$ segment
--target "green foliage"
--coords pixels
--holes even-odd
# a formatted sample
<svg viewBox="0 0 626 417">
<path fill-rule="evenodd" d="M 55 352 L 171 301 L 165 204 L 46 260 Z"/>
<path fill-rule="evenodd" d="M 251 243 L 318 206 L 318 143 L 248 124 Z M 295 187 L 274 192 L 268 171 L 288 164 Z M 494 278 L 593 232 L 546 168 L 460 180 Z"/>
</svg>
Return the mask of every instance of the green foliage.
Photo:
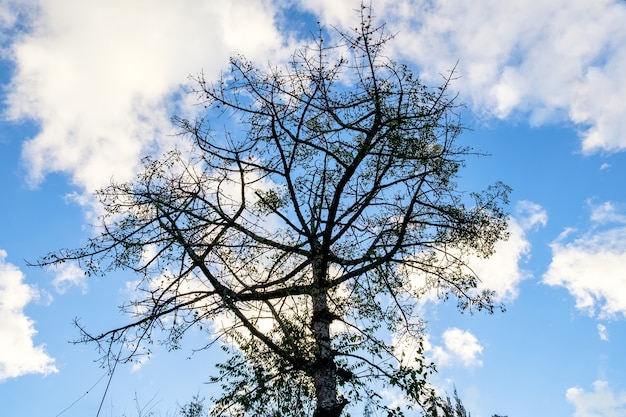
<svg viewBox="0 0 626 417">
<path fill-rule="evenodd" d="M 236 335 L 237 347 L 223 345 L 222 349 L 228 354 L 229 358 L 226 362 L 216 365 L 220 371 L 220 376 L 211 378 L 212 382 L 219 383 L 222 390 L 222 396 L 216 400 L 212 410 L 214 415 L 226 415 L 236 417 L 253 416 L 281 417 L 279 416 L 311 417 L 314 407 L 312 400 L 314 396 L 314 388 L 304 371 L 298 369 L 292 364 L 273 355 L 271 351 L 257 340 L 249 338 L 245 340 L 242 336 Z"/>
</svg>

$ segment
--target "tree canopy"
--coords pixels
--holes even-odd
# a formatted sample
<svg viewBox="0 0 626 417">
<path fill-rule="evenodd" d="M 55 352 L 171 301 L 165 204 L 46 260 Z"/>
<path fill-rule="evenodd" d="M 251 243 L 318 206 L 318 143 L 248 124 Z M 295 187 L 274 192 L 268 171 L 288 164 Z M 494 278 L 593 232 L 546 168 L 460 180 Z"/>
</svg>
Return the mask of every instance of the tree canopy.
<svg viewBox="0 0 626 417">
<path fill-rule="evenodd" d="M 90 274 L 106 275 L 115 270 L 133 270 L 139 277 L 135 297 L 122 307 L 132 316 L 127 325 L 95 334 L 81 326 L 84 341 L 97 343 L 111 360 L 132 361 L 156 340 L 176 349 L 190 328 L 205 327 L 230 356 L 213 379 L 223 390 L 211 411 L 215 415 L 293 416 L 340 417 L 347 405 L 371 398 L 377 408 L 386 405 L 371 389 L 377 384 L 398 388 L 411 403 L 423 405 L 430 397 L 425 377 L 435 368 L 422 355 L 423 322 L 414 308 L 422 296 L 433 291 L 443 298 L 454 297 L 461 309 L 495 309 L 491 291 L 477 289 L 479 280 L 467 264 L 468 256 L 490 256 L 497 241 L 506 238 L 507 187 L 498 183 L 479 193 L 460 190 L 455 180 L 472 150 L 456 144 L 462 130 L 454 97 L 448 91 L 453 72 L 435 88 L 425 87 L 409 68 L 385 57 L 384 46 L 393 38 L 372 21 L 370 8 L 362 7 L 358 27 L 332 32 L 321 27 L 318 39 L 295 52 L 288 66 L 263 69 L 241 57 L 234 57 L 220 79 L 213 83 L 201 74 L 195 77 L 196 92 L 205 110 L 196 120 L 174 119 L 184 136 L 195 144 L 192 152 L 173 150 L 159 157 L 145 158 L 143 170 L 132 183 L 115 183 L 96 193 L 105 210 L 98 234 L 80 249 L 55 251 L 41 260 L 41 265 L 75 260 Z M 410 339 L 414 352 L 403 351 L 397 341 Z"/>
</svg>

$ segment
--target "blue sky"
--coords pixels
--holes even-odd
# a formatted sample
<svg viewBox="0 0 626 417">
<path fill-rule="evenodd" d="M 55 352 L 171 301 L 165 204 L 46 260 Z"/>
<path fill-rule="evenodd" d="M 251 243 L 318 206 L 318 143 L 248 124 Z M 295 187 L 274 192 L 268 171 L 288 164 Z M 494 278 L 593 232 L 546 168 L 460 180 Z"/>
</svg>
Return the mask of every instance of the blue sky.
<svg viewBox="0 0 626 417">
<path fill-rule="evenodd" d="M 458 185 L 476 191 L 499 179 L 512 187 L 509 241 L 498 246 L 495 257 L 475 265 L 485 285 L 497 290 L 508 311 L 502 314 L 460 314 L 452 305 L 426 299 L 420 309 L 428 321 L 427 354 L 438 363 L 439 373 L 431 380 L 438 388 L 452 393 L 453 383 L 474 417 L 489 417 L 495 413 L 518 417 L 550 416 L 613 417 L 626 415 L 626 190 L 626 82 L 626 2 L 614 0 L 477 0 L 470 2 L 447 0 L 375 0 L 375 17 L 398 35 L 387 50 L 390 56 L 413 67 L 426 83 L 437 85 L 458 60 L 458 78 L 452 87 L 467 106 L 462 119 L 470 129 L 459 141 L 491 155 L 468 160 Z M 90 198 L 91 192 L 111 181 L 131 179 L 142 156 L 171 146 L 175 129 L 168 123 L 171 114 L 194 115 L 193 98 L 184 93 L 190 75 L 203 70 L 208 79 L 217 76 L 232 54 L 242 54 L 261 64 L 284 62 L 298 45 L 307 40 L 316 21 L 341 27 L 353 27 L 358 2 L 338 0 L 280 1 L 200 1 L 0 0 L 0 81 L 2 85 L 0 140 L 0 397 L 3 415 L 77 416 L 96 415 L 109 378 L 97 365 L 95 347 L 67 343 L 79 336 L 71 321 L 77 316 L 92 328 L 107 328 L 125 320 L 115 307 L 127 299 L 132 276 L 119 273 L 102 279 L 86 279 L 73 266 L 55 270 L 30 268 L 25 264 L 54 249 L 79 246 L 90 234 L 98 209 Z M 142 366 L 118 366 L 102 406 L 101 416 L 139 415 L 136 406 L 166 414 L 198 393 L 209 398 L 215 387 L 205 384 L 221 355 L 215 350 L 190 353 L 207 341 L 205 333 L 190 333 L 184 350 L 170 353 L 160 349 Z"/>
</svg>

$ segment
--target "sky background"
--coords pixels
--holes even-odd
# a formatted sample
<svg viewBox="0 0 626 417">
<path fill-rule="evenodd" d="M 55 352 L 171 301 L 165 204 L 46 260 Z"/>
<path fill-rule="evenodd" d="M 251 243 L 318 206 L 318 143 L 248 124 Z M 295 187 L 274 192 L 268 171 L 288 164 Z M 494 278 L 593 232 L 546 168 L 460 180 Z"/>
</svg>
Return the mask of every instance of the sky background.
<svg viewBox="0 0 626 417">
<path fill-rule="evenodd" d="M 494 314 L 460 314 L 453 303 L 425 302 L 421 309 L 428 322 L 427 353 L 439 366 L 432 383 L 451 394 L 455 386 L 473 417 L 489 417 L 495 413 L 510 416 L 620 417 L 626 415 L 626 145 L 626 2 L 614 0 L 374 0 L 374 17 L 398 35 L 388 46 L 387 55 L 412 67 L 427 84 L 436 85 L 457 62 L 458 78 L 451 87 L 467 107 L 462 120 L 469 129 L 458 141 L 491 155 L 469 159 L 458 183 L 462 189 L 479 190 L 499 179 L 512 187 L 510 240 L 497 246 L 496 256 L 475 266 L 486 286 L 496 289 L 508 311 Z M 172 115 L 193 116 L 198 109 L 188 91 L 188 76 L 203 71 L 208 80 L 216 77 L 233 54 L 242 54 L 261 65 L 281 63 L 315 31 L 316 21 L 348 29 L 358 24 L 357 1 L 165 0 L 0 0 L 0 82 L 2 86 L 0 141 L 0 414 L 8 416 L 88 416 L 133 416 L 144 415 L 150 410 L 171 415 L 195 394 L 209 398 L 215 387 L 205 384 L 220 357 L 216 350 L 191 353 L 208 339 L 204 332 L 191 332 L 182 351 L 170 352 L 158 348 L 143 366 L 118 366 L 101 406 L 109 377 L 98 365 L 94 346 L 69 344 L 79 333 L 71 323 L 76 316 L 92 329 L 106 329 L 125 321 L 116 307 L 128 298 L 131 275 L 117 273 L 102 279 L 86 279 L 72 264 L 57 270 L 32 268 L 26 264 L 54 249 L 80 246 L 90 235 L 97 211 L 90 192 L 110 182 L 132 179 L 142 156 L 170 147 L 177 140 L 169 120 Z"/>
</svg>

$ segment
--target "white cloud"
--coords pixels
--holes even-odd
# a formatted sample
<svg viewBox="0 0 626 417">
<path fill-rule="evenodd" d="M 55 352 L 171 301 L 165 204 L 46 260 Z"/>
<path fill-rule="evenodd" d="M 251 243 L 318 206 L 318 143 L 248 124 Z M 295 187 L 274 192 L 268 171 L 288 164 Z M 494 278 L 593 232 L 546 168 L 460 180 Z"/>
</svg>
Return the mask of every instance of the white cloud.
<svg viewBox="0 0 626 417">
<path fill-rule="evenodd" d="M 8 118 L 35 121 L 40 127 L 39 133 L 24 145 L 23 156 L 33 184 L 40 183 L 48 172 L 67 172 L 75 183 L 90 190 L 106 185 L 113 174 L 119 181 L 132 177 L 140 156 L 172 141 L 169 116 L 192 98 L 173 99 L 181 90 L 188 75 L 203 70 L 211 79 L 235 52 L 263 63 L 280 59 L 294 48 L 285 44 L 285 35 L 276 27 L 275 15 L 285 3 L 260 0 L 197 2 L 190 1 L 140 0 L 136 2 L 85 0 L 36 1 L 11 0 L 0 6 L 0 23 L 7 28 L 15 24 L 17 13 L 29 13 L 30 31 L 14 38 L 7 50 L 17 66 L 15 75 L 7 91 Z M 374 18 L 389 22 L 389 32 L 400 31 L 389 52 L 420 64 L 425 77 L 431 81 L 460 61 L 458 87 L 480 112 L 505 117 L 520 110 L 537 122 L 553 120 L 556 114 L 567 118 L 577 124 L 583 135 L 585 150 L 614 150 L 626 147 L 624 113 L 626 86 L 620 81 L 626 61 L 626 26 L 626 7 L 610 0 L 534 2 L 485 0 L 458 4 L 447 0 L 381 1 L 375 3 Z M 351 27 L 356 20 L 357 3 L 331 1 L 301 2 L 301 7 L 320 15 L 323 23 Z"/>
<path fill-rule="evenodd" d="M 622 116 L 626 110 L 626 85 L 621 80 L 626 67 L 626 4 L 612 0 L 554 0 L 550 1 L 532 0 L 483 0 L 468 2 L 444 0 L 379 0 L 374 3 L 374 15 L 379 21 L 388 23 L 390 33 L 399 33 L 392 44 L 393 54 L 418 64 L 428 82 L 441 81 L 440 74 L 452 69 L 457 61 L 459 79 L 452 85 L 460 90 L 463 99 L 471 103 L 478 112 L 502 118 L 521 113 L 533 123 L 552 123 L 556 120 L 567 120 L 575 123 L 582 137 L 582 149 L 587 152 L 603 150 L 612 151 L 626 149 L 626 119 Z M 357 21 L 353 8 L 342 2 L 325 0 L 316 2 L 301 2 L 330 22 L 344 24 Z"/>
<path fill-rule="evenodd" d="M 583 389 L 578 387 L 569 388 L 566 392 L 566 399 L 575 406 L 575 411 L 573 417 L 623 417 L 626 413 L 626 392 L 615 392 L 611 389 L 606 381 L 595 381 L 593 384 L 593 392 L 587 392 Z"/>
<path fill-rule="evenodd" d="M 43 345 L 33 346 L 33 338 L 36 333 L 33 321 L 25 315 L 23 310 L 26 305 L 38 297 L 37 291 L 23 282 L 24 275 L 17 267 L 5 261 L 7 254 L 4 250 L 0 250 L 0 318 L 0 341 L 0 382 L 7 379 L 33 373 L 46 374 L 57 372 L 54 363 L 54 359 L 48 356 Z"/>
<path fill-rule="evenodd" d="M 23 155 L 33 183 L 41 182 L 47 173 L 60 170 L 69 174 L 75 183 L 90 190 L 107 184 L 112 175 L 121 180 L 131 177 L 140 156 L 164 143 L 171 143 L 169 117 L 189 97 L 173 103 L 173 95 L 180 92 L 187 75 L 204 69 L 209 79 L 225 66 L 228 56 L 238 52 L 264 64 L 271 55 L 273 62 L 291 51 L 273 18 L 283 3 L 260 0 L 197 2 L 187 0 L 178 2 L 140 0 L 135 2 L 86 0 L 24 1 L 5 1 L 0 9 L 0 22 L 5 28 L 15 25 L 17 13 L 30 13 L 30 31 L 14 38 L 7 51 L 16 63 L 16 73 L 8 89 L 7 101 L 9 118 L 34 120 L 42 130 L 24 145 Z M 620 81 L 626 62 L 626 7 L 613 1 L 558 0 L 551 2 L 517 0 L 506 2 L 490 0 L 459 4 L 446 0 L 384 1 L 375 2 L 374 18 L 389 22 L 389 32 L 400 31 L 391 52 L 420 65 L 426 78 L 432 81 L 460 60 L 458 87 L 479 111 L 504 117 L 519 111 L 527 113 L 536 123 L 554 119 L 557 114 L 578 124 L 586 151 L 625 149 L 624 120 L 626 85 Z M 323 23 L 350 27 L 357 19 L 356 4 L 335 1 L 301 2 L 301 6 L 321 16 Z"/>
<path fill-rule="evenodd" d="M 342 28 L 347 28 L 354 27 L 356 22 L 358 21 L 358 2 L 327 0 L 319 0 L 317 1 L 300 1 L 300 7 L 313 13 L 319 16 L 321 23 L 326 26 L 330 25 Z"/>
<path fill-rule="evenodd" d="M 526 236 L 527 232 L 541 226 L 546 226 L 548 215 L 542 207 L 529 201 L 522 201 L 517 204 L 515 217 L 509 219 L 509 230 L 510 236 L 508 240 L 496 243 L 494 255 L 487 259 L 479 258 L 474 258 L 469 261 L 471 267 L 481 280 L 480 287 L 496 291 L 496 301 L 512 301 L 518 296 L 518 288 L 521 281 L 530 277 L 530 273 L 523 269 L 522 261 L 529 256 L 531 245 Z"/>
<path fill-rule="evenodd" d="M 171 96 L 181 91 L 188 76 L 203 70 L 208 78 L 216 76 L 221 68 L 226 66 L 230 55 L 241 53 L 264 64 L 269 56 L 275 56 L 284 39 L 274 24 L 274 10 L 271 2 L 259 0 L 197 2 L 189 0 L 174 2 L 163 0 L 115 1 L 83 0 L 61 0 L 53 2 L 40 0 L 32 21 L 32 31 L 14 39 L 11 51 L 16 67 L 16 73 L 8 89 L 8 118 L 34 120 L 40 127 L 40 132 L 24 145 L 23 154 L 33 183 L 39 183 L 49 171 L 62 171 L 68 173 L 75 183 L 90 190 L 106 185 L 113 174 L 118 180 L 129 179 L 141 156 L 160 144 L 173 140 L 169 118 L 176 110 Z"/>
<path fill-rule="evenodd" d="M 10 57 L 10 52 L 6 48 L 10 41 L 11 37 L 15 35 L 14 30 L 19 19 L 31 13 L 36 9 L 35 0 L 21 0 L 17 1 L 11 0 L 2 0 L 0 3 L 0 56 L 4 59 Z"/>
<path fill-rule="evenodd" d="M 169 116 L 191 98 L 173 100 L 188 76 L 203 69 L 210 79 L 226 64 L 229 55 L 241 53 L 264 64 L 270 56 L 274 62 L 294 48 L 285 44 L 285 36 L 276 26 L 275 14 L 284 3 L 261 0 L 198 2 L 191 1 L 141 0 L 135 2 L 86 0 L 35 1 L 5 1 L 0 9 L 0 21 L 3 27 L 15 25 L 17 12 L 30 14 L 30 31 L 14 38 L 7 51 L 16 64 L 16 73 L 7 91 L 8 118 L 35 121 L 40 127 L 39 133 L 25 144 L 23 154 L 33 184 L 40 183 L 48 172 L 67 172 L 75 183 L 90 190 L 106 185 L 113 174 L 120 180 L 131 178 L 142 155 L 172 141 Z M 482 112 L 502 117 L 521 111 L 537 122 L 550 121 L 560 115 L 576 123 L 582 133 L 584 150 L 618 150 L 626 147 L 624 114 L 626 85 L 620 81 L 626 62 L 626 7 L 613 1 L 507 1 L 486 0 L 459 4 L 447 0 L 383 1 L 375 2 L 374 18 L 389 22 L 389 32 L 400 31 L 389 52 L 420 64 L 425 77 L 431 81 L 460 61 L 459 79 L 454 85 Z M 321 16 L 323 23 L 350 27 L 357 19 L 355 2 L 301 2 L 301 6 Z"/>
<path fill-rule="evenodd" d="M 426 353 L 432 356 L 433 360 L 437 366 L 450 366 L 461 365 L 467 368 L 482 366 L 482 361 L 479 357 L 482 353 L 483 347 L 475 336 L 471 332 L 462 330 L 457 328 L 449 328 L 442 334 L 443 346 L 430 345 L 427 339 L 425 343 L 424 342 Z"/>
<path fill-rule="evenodd" d="M 571 230 L 566 231 L 555 241 L 551 245 L 553 256 L 548 270 L 543 277 L 543 282 L 548 285 L 565 287 L 576 300 L 576 307 L 601 318 L 619 315 L 626 317 L 626 272 L 623 267 L 626 263 L 626 227 L 620 227 L 609 230 L 588 233 L 568 242 L 564 241 L 572 234 Z"/>
<path fill-rule="evenodd" d="M 436 74 L 450 68 L 458 59 L 461 78 L 457 84 L 463 94 L 467 92 L 477 109 L 504 118 L 516 112 L 526 113 L 533 123 L 553 122 L 555 118 L 567 118 L 579 126 L 585 151 L 626 149 L 626 140 L 621 133 L 626 126 L 623 116 L 626 106 L 620 98 L 626 93 L 626 86 L 618 81 L 626 60 L 626 51 L 623 47 L 626 37 L 626 7 L 614 1 L 557 0 L 548 2 L 520 0 L 508 1 L 487 0 L 461 3 L 442 0 L 433 2 L 424 0 L 434 6 L 415 7 L 417 19 L 423 21 L 412 30 L 406 23 L 403 27 L 406 33 L 402 47 L 409 56 L 414 55 L 427 73 Z M 425 18 L 421 18 L 422 10 L 427 10 Z"/>
<path fill-rule="evenodd" d="M 612 317 L 620 314 L 626 317 L 626 272 L 622 269 L 626 260 L 626 226 L 626 215 L 623 205 L 610 202 L 598 204 L 588 201 L 591 212 L 590 219 L 593 224 L 592 230 L 575 238 L 576 229 L 567 228 L 551 245 L 553 257 L 548 270 L 544 275 L 543 282 L 548 285 L 565 287 L 576 299 L 576 308 L 587 311 L 591 316 Z M 618 226 L 605 230 L 598 229 L 598 226 L 616 225 Z"/>
<path fill-rule="evenodd" d="M 494 299 L 496 303 L 512 301 L 517 298 L 521 281 L 532 277 L 531 273 L 523 268 L 524 264 L 529 258 L 532 245 L 527 236 L 528 232 L 546 225 L 548 218 L 546 211 L 539 205 L 529 201 L 521 201 L 516 204 L 515 217 L 508 218 L 508 228 L 509 236 L 508 240 L 496 242 L 494 254 L 488 258 L 480 257 L 474 255 L 458 257 L 467 265 L 466 272 L 477 276 L 479 280 L 477 290 L 490 290 L 495 292 Z M 428 302 L 436 303 L 442 300 L 438 293 L 438 287 L 429 287 L 429 281 L 423 273 L 415 273 L 411 275 L 412 285 L 421 290 L 419 304 L 423 309 Z"/>
<path fill-rule="evenodd" d="M 66 262 L 54 267 L 49 268 L 54 272 L 55 276 L 52 283 L 58 293 L 63 294 L 72 287 L 79 287 L 84 294 L 87 290 L 86 276 L 84 271 L 74 263 Z"/>
<path fill-rule="evenodd" d="M 478 340 L 471 332 L 452 327 L 445 330 L 441 337 L 441 344 L 433 343 L 431 334 L 426 334 L 419 340 L 407 335 L 403 337 L 394 336 L 392 343 L 394 349 L 394 353 L 400 360 L 404 366 L 412 367 L 424 360 L 428 363 L 433 362 L 438 368 L 443 367 L 456 367 L 473 368 L 482 366 L 483 363 L 481 357 L 483 351 L 483 347 Z"/>
<path fill-rule="evenodd" d="M 479 286 L 480 289 L 487 289 L 495 291 L 497 301 L 509 301 L 513 300 L 517 297 L 519 284 L 522 280 L 530 277 L 529 272 L 523 270 L 520 266 L 520 262 L 530 251 L 531 246 L 529 241 L 526 239 L 524 230 L 515 219 L 509 219 L 509 226 L 508 230 L 510 234 L 509 240 L 496 243 L 494 255 L 487 259 L 481 258 L 474 258 L 468 261 L 473 270 L 481 280 Z"/>
<path fill-rule="evenodd" d="M 608 331 L 606 327 L 602 324 L 597 324 L 598 336 L 599 334 L 600 339 L 604 341 L 608 341 L 609 339 Z"/>
<path fill-rule="evenodd" d="M 546 226 L 548 219 L 547 213 L 539 204 L 524 200 L 517 203 L 516 208 L 516 217 L 521 227 L 526 231 Z"/>
<path fill-rule="evenodd" d="M 593 206 L 591 202 L 588 203 L 591 205 L 591 220 L 599 224 L 616 223 L 626 224 L 626 215 L 623 209 L 620 211 L 619 207 L 615 203 L 609 202 L 605 202 L 597 206 Z"/>
</svg>

